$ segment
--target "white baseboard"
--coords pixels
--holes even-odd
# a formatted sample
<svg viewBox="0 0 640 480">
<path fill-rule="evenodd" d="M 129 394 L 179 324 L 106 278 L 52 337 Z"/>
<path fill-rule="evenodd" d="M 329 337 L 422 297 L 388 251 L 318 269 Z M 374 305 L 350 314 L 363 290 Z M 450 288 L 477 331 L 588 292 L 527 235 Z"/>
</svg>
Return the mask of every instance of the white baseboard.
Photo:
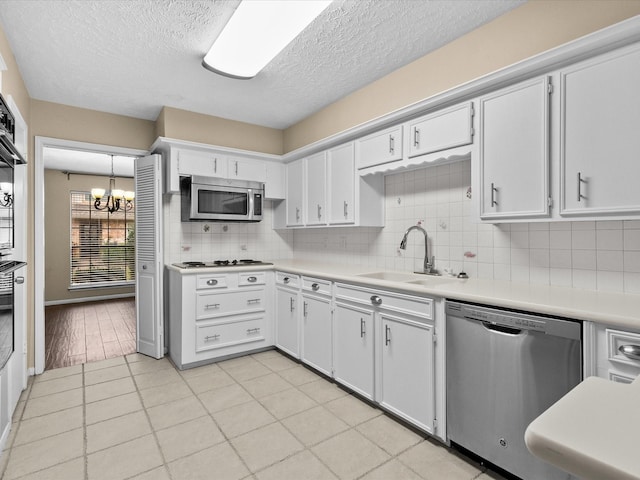
<svg viewBox="0 0 640 480">
<path fill-rule="evenodd" d="M 78 298 L 59 300 L 45 301 L 43 305 L 48 306 L 61 305 L 65 304 L 82 303 L 97 301 L 107 300 L 118 299 L 122 298 L 135 297 L 135 293 L 127 293 L 125 294 L 118 294 L 97 296 Z"/>
</svg>

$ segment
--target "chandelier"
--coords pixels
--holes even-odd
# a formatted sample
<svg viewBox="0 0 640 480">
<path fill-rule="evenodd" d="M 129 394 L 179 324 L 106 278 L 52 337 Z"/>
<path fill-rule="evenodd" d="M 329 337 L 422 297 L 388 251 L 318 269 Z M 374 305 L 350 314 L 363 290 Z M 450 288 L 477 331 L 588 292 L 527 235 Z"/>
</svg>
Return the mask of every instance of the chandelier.
<svg viewBox="0 0 640 480">
<path fill-rule="evenodd" d="M 91 189 L 91 194 L 94 199 L 94 208 L 101 211 L 106 209 L 111 214 L 121 209 L 129 212 L 133 207 L 133 200 L 135 196 L 134 192 L 130 191 L 125 191 L 115 188 L 114 162 L 113 155 L 111 155 L 111 174 L 109 180 L 109 189 L 105 191 L 103 188 L 95 188 Z M 106 194 L 106 199 L 103 203 L 105 196 Z"/>
</svg>

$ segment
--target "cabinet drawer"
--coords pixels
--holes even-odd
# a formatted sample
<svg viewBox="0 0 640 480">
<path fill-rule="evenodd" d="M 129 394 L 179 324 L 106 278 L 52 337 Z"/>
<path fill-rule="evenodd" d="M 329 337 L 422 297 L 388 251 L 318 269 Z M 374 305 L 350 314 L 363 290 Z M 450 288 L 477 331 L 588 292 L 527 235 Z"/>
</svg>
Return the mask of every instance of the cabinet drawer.
<svg viewBox="0 0 640 480">
<path fill-rule="evenodd" d="M 208 318 L 217 316 L 262 311 L 265 309 L 265 289 L 254 289 L 232 292 L 218 293 L 198 292 L 196 302 L 196 319 Z"/>
<path fill-rule="evenodd" d="M 327 280 L 313 278 L 311 277 L 302 277 L 302 290 L 309 291 L 325 295 L 331 295 L 331 282 Z"/>
<path fill-rule="evenodd" d="M 248 272 L 244 273 L 240 273 L 238 282 L 239 286 L 254 285 L 264 285 L 266 277 L 265 272 Z"/>
<path fill-rule="evenodd" d="M 198 352 L 252 342 L 256 342 L 265 340 L 265 319 L 261 316 L 257 316 L 231 322 L 207 324 L 199 323 L 196 326 L 196 352 Z"/>
<path fill-rule="evenodd" d="M 403 294 L 371 289 L 365 289 L 349 285 L 341 284 L 336 284 L 336 298 L 353 302 L 408 314 L 418 316 L 424 319 L 433 320 L 433 301 L 431 298 L 410 296 Z"/>
<path fill-rule="evenodd" d="M 228 280 L 227 275 L 222 275 L 219 274 L 215 275 L 198 275 L 196 285 L 196 289 L 213 289 L 228 288 Z"/>
<path fill-rule="evenodd" d="M 609 361 L 621 364 L 624 364 L 636 367 L 640 370 L 640 334 L 636 333 L 622 331 L 611 329 L 606 329 L 607 347 L 607 356 Z M 626 346 L 630 351 L 625 354 L 620 350 Z"/>
<path fill-rule="evenodd" d="M 300 284 L 300 279 L 299 275 L 283 272 L 276 272 L 276 284 L 281 285 L 285 285 L 289 287 L 298 288 Z"/>
</svg>

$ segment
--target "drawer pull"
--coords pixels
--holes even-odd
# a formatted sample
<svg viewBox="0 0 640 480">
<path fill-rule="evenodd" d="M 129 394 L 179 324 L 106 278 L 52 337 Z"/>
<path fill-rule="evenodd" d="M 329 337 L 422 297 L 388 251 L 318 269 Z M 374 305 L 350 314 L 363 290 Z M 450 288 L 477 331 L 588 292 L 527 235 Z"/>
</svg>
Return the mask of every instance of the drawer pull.
<svg viewBox="0 0 640 480">
<path fill-rule="evenodd" d="M 387 324 L 385 327 L 385 346 L 387 346 L 390 344 L 391 340 L 391 335 L 390 328 Z"/>
<path fill-rule="evenodd" d="M 247 304 L 256 304 L 261 302 L 261 299 L 259 298 L 255 298 L 257 299 L 249 299 L 247 300 Z"/>
<path fill-rule="evenodd" d="M 260 332 L 260 328 L 258 327 L 254 328 L 251 328 L 246 330 L 247 332 L 247 334 L 259 333 Z"/>
<path fill-rule="evenodd" d="M 207 304 L 203 307 L 206 309 L 216 309 L 220 307 L 220 304 L 216 303 L 217 304 Z"/>
<path fill-rule="evenodd" d="M 365 331 L 365 322 L 363 318 L 361 318 L 360 321 L 360 334 L 361 338 L 364 338 L 366 332 Z"/>
<path fill-rule="evenodd" d="M 306 318 L 307 316 L 308 310 L 308 304 L 309 303 L 305 302 L 303 304 L 303 317 Z"/>
<path fill-rule="evenodd" d="M 635 360 L 640 360 L 640 346 L 636 345 L 621 345 L 618 350 L 623 355 L 630 359 Z"/>
<path fill-rule="evenodd" d="M 314 291 L 318 291 L 320 287 L 318 283 L 313 283 L 311 286 L 312 290 Z"/>
<path fill-rule="evenodd" d="M 214 279 L 209 279 L 211 280 L 207 280 L 206 284 L 210 286 L 214 286 L 218 284 L 218 280 Z"/>
<path fill-rule="evenodd" d="M 293 312 L 294 310 L 294 298 L 292 297 L 290 297 L 290 312 Z"/>
<path fill-rule="evenodd" d="M 288 284 L 290 281 L 290 277 L 284 277 L 283 279 L 283 283 L 286 284 Z"/>
<path fill-rule="evenodd" d="M 257 281 L 257 277 L 253 276 L 251 276 L 247 278 L 247 281 L 251 283 L 255 283 Z"/>
<path fill-rule="evenodd" d="M 382 303 L 382 298 L 376 295 L 372 295 L 370 299 L 372 304 L 375 305 L 381 305 Z"/>
<path fill-rule="evenodd" d="M 220 335 L 221 334 L 215 334 L 213 335 L 205 336 L 204 339 L 206 341 L 216 340 L 219 339 Z"/>
</svg>

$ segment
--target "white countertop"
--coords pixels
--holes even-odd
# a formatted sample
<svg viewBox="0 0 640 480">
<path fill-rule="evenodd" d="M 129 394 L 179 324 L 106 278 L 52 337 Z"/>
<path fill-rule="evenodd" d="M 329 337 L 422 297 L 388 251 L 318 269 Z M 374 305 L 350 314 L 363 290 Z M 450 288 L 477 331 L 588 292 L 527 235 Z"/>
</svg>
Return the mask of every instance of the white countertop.
<svg viewBox="0 0 640 480">
<path fill-rule="evenodd" d="M 378 287 L 411 293 L 429 295 L 575 319 L 592 321 L 621 328 L 640 329 L 640 295 L 601 292 L 564 287 L 537 285 L 485 279 L 468 279 L 464 280 L 443 276 L 413 275 L 409 272 L 386 272 L 392 277 L 407 277 L 409 281 L 424 281 L 427 285 L 408 283 L 404 281 L 363 277 L 358 275 L 380 272 L 382 270 L 371 267 L 292 260 L 273 261 L 274 266 L 220 267 L 213 268 L 181 269 L 171 266 L 169 268 L 184 274 L 242 271 L 273 269 L 309 276 L 314 276 L 341 282 L 356 283 L 373 288 Z"/>
<path fill-rule="evenodd" d="M 614 479 L 619 480 L 640 480 L 640 449 L 638 445 L 638 433 L 640 429 L 640 376 L 631 384 L 615 383 L 599 377 L 589 377 L 571 391 L 530 424 L 524 436 L 527 446 L 531 452 L 542 459 L 586 480 Z"/>
</svg>

